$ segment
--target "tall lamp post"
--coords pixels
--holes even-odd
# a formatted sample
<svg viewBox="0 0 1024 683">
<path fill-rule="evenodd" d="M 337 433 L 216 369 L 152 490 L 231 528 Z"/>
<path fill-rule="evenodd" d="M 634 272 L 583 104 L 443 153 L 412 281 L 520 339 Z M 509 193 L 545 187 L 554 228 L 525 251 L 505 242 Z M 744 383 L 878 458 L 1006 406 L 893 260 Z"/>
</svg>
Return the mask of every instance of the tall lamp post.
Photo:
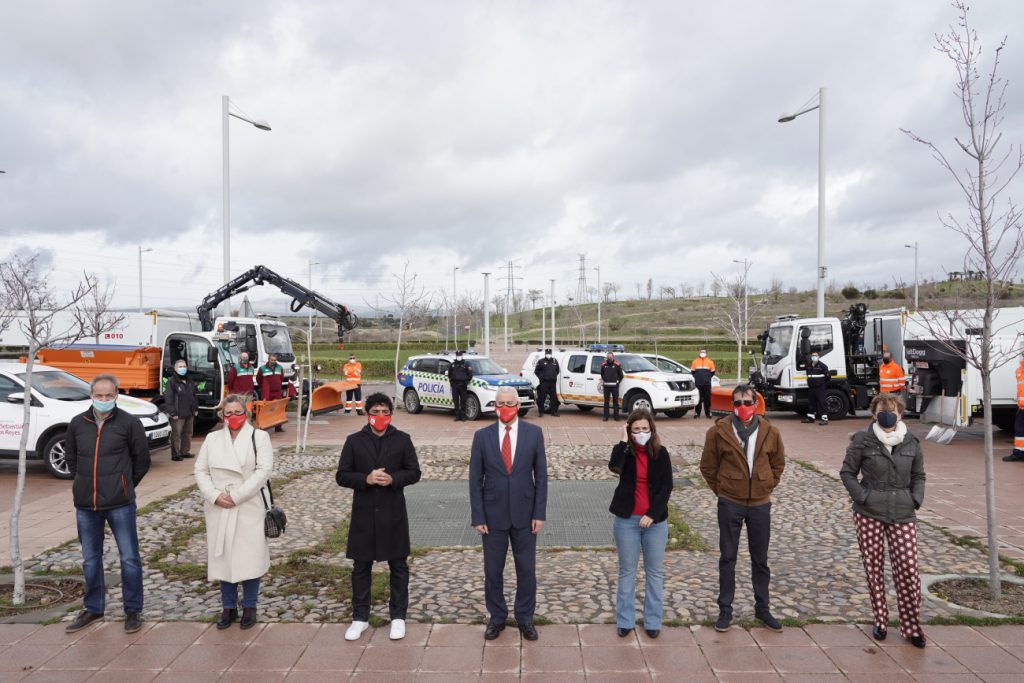
<svg viewBox="0 0 1024 683">
<path fill-rule="evenodd" d="M 744 304 L 743 305 L 743 343 L 748 342 L 749 312 L 749 296 L 748 273 L 752 263 L 747 259 L 739 260 L 733 259 L 733 263 L 742 264 L 744 268 L 743 285 Z M 738 344 L 737 352 L 738 356 L 737 380 L 742 380 L 742 345 Z"/>
<path fill-rule="evenodd" d="M 453 288 L 452 311 L 452 322 L 454 338 L 454 349 L 458 350 L 457 314 L 457 301 L 456 278 L 456 273 L 459 268 L 456 265 L 453 269 Z"/>
<path fill-rule="evenodd" d="M 905 244 L 905 248 L 912 248 L 914 251 L 914 306 L 916 312 L 919 307 L 919 293 L 918 260 L 918 242 L 916 241 L 912 244 Z"/>
<path fill-rule="evenodd" d="M 484 302 L 484 355 L 490 358 L 490 289 L 489 280 L 490 272 L 484 272 Z"/>
<path fill-rule="evenodd" d="M 142 258 L 142 254 L 153 251 L 152 248 L 144 248 L 139 244 L 138 249 L 139 289 L 139 311 L 140 313 L 144 312 L 143 299 L 143 279 Z"/>
<path fill-rule="evenodd" d="M 825 284 L 827 276 L 827 267 L 825 263 L 825 189 L 826 185 L 825 148 L 826 88 L 821 87 L 818 93 L 818 103 L 792 114 L 785 114 L 779 117 L 778 122 L 783 123 L 792 121 L 799 116 L 814 110 L 819 110 L 818 189 L 818 237 L 817 260 L 817 317 L 824 317 L 824 306 Z"/>
<path fill-rule="evenodd" d="M 596 266 L 594 269 L 597 274 L 597 287 L 598 291 L 597 308 L 597 343 L 601 344 L 601 331 L 602 333 L 601 324 L 602 323 L 601 316 L 601 305 L 603 296 L 603 292 L 601 288 L 600 271 L 600 266 Z"/>
<path fill-rule="evenodd" d="M 223 275 L 225 283 L 230 282 L 231 278 L 230 247 L 230 186 L 229 117 L 234 117 L 244 121 L 261 130 L 270 131 L 270 126 L 265 120 L 252 120 L 240 114 L 230 111 L 230 98 L 225 94 L 222 98 L 222 132 L 223 154 L 222 184 L 223 194 Z M 231 308 L 230 297 L 226 301 L 228 315 L 230 315 Z"/>
</svg>

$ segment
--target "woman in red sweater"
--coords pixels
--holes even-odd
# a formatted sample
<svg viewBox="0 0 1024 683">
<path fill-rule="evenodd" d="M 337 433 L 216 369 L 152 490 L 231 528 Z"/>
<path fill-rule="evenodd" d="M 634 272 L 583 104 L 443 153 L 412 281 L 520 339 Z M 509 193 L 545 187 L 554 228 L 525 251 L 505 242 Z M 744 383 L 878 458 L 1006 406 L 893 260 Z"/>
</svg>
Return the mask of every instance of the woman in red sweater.
<svg viewBox="0 0 1024 683">
<path fill-rule="evenodd" d="M 619 637 L 627 637 L 635 627 L 635 587 L 639 555 L 643 553 L 645 574 L 644 629 L 649 637 L 657 638 L 660 633 L 663 610 L 663 563 L 668 534 L 668 503 L 673 484 L 670 456 L 658 438 L 653 414 L 646 410 L 635 410 L 627 419 L 621 442 L 613 448 L 608 468 L 620 476 L 609 510 L 614 515 L 613 528 L 619 563 L 616 608 L 616 620 Z"/>
</svg>

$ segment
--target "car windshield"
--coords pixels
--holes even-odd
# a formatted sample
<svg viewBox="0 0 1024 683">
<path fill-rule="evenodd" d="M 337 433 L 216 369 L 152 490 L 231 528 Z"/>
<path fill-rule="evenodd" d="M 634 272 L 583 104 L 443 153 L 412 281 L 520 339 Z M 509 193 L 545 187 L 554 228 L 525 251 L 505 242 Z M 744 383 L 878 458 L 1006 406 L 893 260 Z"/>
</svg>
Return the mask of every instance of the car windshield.
<svg viewBox="0 0 1024 683">
<path fill-rule="evenodd" d="M 774 326 L 769 328 L 768 333 L 768 338 L 765 350 L 765 357 L 778 360 L 788 355 L 791 343 L 793 332 L 793 326 L 785 325 L 787 326 Z"/>
<path fill-rule="evenodd" d="M 48 398 L 65 401 L 73 401 L 88 400 L 90 396 L 90 385 L 77 377 L 63 371 L 34 371 L 32 375 L 32 388 Z M 17 376 L 24 382 L 26 373 L 21 373 Z"/>
<path fill-rule="evenodd" d="M 264 347 L 267 355 L 276 355 L 279 361 L 286 362 L 292 362 L 294 358 L 291 341 L 287 327 L 283 325 L 262 325 L 261 331 Z"/>
<path fill-rule="evenodd" d="M 475 375 L 496 375 L 505 374 L 502 368 L 489 358 L 470 358 L 466 360 Z"/>
<path fill-rule="evenodd" d="M 659 372 L 658 368 L 648 360 L 640 356 L 625 354 L 616 356 L 616 360 L 620 362 L 623 372 L 629 373 L 646 372 L 652 371 Z"/>
</svg>

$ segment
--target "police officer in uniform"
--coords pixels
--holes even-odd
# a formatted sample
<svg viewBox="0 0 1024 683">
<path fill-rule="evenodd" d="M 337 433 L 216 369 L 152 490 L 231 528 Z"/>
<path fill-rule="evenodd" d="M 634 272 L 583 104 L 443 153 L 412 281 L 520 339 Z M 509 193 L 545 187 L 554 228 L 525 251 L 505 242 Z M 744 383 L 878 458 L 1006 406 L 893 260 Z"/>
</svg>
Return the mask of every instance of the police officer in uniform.
<svg viewBox="0 0 1024 683">
<path fill-rule="evenodd" d="M 623 380 L 624 374 L 621 365 L 614 357 L 613 352 L 608 352 L 607 357 L 600 367 L 600 375 L 603 382 L 604 410 L 604 415 L 603 420 L 608 422 L 609 416 L 609 402 L 610 398 L 614 411 L 614 420 L 619 421 L 619 383 Z"/>
<path fill-rule="evenodd" d="M 554 416 L 560 417 L 558 410 L 559 402 L 557 396 L 556 385 L 560 368 L 558 362 L 553 358 L 552 349 L 546 349 L 544 356 L 536 363 L 535 372 L 538 379 L 537 398 L 538 416 L 543 418 L 545 398 L 550 401 L 549 413 Z"/>
<path fill-rule="evenodd" d="M 448 375 L 452 393 L 455 416 L 454 421 L 466 421 L 465 404 L 469 383 L 473 376 L 472 368 L 464 361 L 461 351 L 456 351 L 455 359 L 449 368 Z"/>
<path fill-rule="evenodd" d="M 810 355 L 810 361 L 806 367 L 809 407 L 809 412 L 802 422 L 813 423 L 816 419 L 820 420 L 820 425 L 825 427 L 828 423 L 826 400 L 826 387 L 830 376 L 828 367 L 819 360 L 819 355 L 815 352 Z"/>
</svg>

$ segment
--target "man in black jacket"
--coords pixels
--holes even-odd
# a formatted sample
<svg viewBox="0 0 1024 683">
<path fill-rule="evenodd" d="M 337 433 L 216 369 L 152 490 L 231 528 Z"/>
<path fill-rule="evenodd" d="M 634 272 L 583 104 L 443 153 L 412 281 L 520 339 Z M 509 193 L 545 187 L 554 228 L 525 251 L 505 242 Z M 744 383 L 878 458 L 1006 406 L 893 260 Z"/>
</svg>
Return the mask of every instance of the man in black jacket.
<svg viewBox="0 0 1024 683">
<path fill-rule="evenodd" d="M 198 404 L 195 384 L 188 376 L 187 362 L 182 358 L 175 362 L 174 373 L 168 380 L 164 395 L 166 411 L 170 420 L 171 430 L 171 461 L 180 461 L 184 458 L 193 458 L 190 450 L 193 433 L 194 419 L 198 413 Z"/>
<path fill-rule="evenodd" d="M 537 363 L 535 367 L 535 373 L 538 379 L 537 398 L 538 416 L 542 417 L 544 413 L 545 398 L 550 401 L 549 413 L 554 416 L 560 416 L 558 411 L 559 405 L 556 386 L 560 368 L 557 360 L 553 358 L 551 349 L 547 349 L 544 355 Z"/>
<path fill-rule="evenodd" d="M 616 361 L 612 352 L 608 352 L 607 357 L 600 367 L 600 374 L 603 384 L 604 410 L 603 421 L 608 421 L 609 417 L 609 401 L 610 397 L 614 410 L 614 420 L 619 421 L 619 385 L 623 378 L 624 374 L 620 363 Z"/>
<path fill-rule="evenodd" d="M 65 439 L 66 461 L 74 480 L 72 486 L 78 533 L 83 555 L 83 571 L 85 583 L 84 609 L 66 629 L 68 633 L 80 630 L 104 616 L 106 598 L 103 561 L 104 527 L 109 525 L 117 545 L 120 559 L 122 594 L 126 618 L 124 628 L 129 634 L 140 630 L 143 601 L 142 569 L 136 522 L 135 489 L 149 470 L 150 458 L 147 439 L 141 420 L 116 406 L 119 382 L 114 375 L 98 375 L 92 380 L 90 390 L 92 408 L 70 420 Z"/>
<path fill-rule="evenodd" d="M 448 374 L 452 395 L 456 421 L 466 421 L 465 404 L 469 383 L 473 376 L 473 372 L 469 365 L 464 361 L 461 351 L 456 351 L 455 361 L 450 366 Z"/>
<path fill-rule="evenodd" d="M 828 423 L 828 418 L 826 400 L 826 389 L 830 374 L 829 368 L 819 360 L 818 352 L 813 352 L 806 367 L 808 392 L 809 412 L 802 422 L 813 423 L 816 419 L 820 419 L 820 425 L 825 427 Z"/>
</svg>

